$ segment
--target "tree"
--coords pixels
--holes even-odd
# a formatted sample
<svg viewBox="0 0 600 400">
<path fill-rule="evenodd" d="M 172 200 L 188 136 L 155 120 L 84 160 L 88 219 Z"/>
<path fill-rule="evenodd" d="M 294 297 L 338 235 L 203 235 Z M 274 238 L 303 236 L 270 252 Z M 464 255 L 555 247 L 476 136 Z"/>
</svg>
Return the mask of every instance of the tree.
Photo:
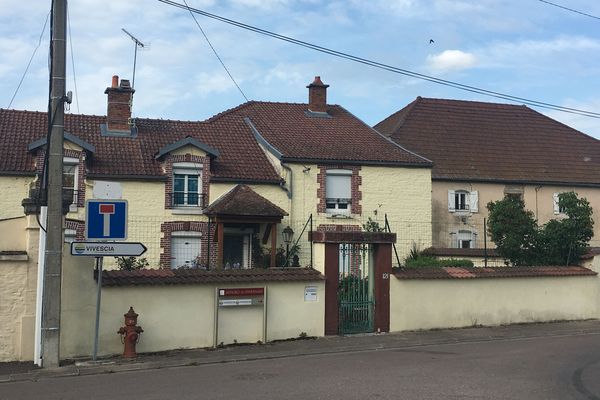
<svg viewBox="0 0 600 400">
<path fill-rule="evenodd" d="M 585 252 L 593 235 L 593 210 L 585 198 L 578 198 L 577 194 L 573 192 L 559 194 L 559 207 L 567 218 L 551 220 L 542 227 L 538 227 L 532 212 L 525 209 L 523 199 L 507 196 L 502 200 L 488 203 L 487 207 L 489 211 L 488 230 L 492 240 L 496 244 L 499 254 L 514 266 L 525 265 L 568 265 L 578 261 Z"/>
<path fill-rule="evenodd" d="M 487 207 L 489 211 L 488 224 L 488 231 L 493 242 L 496 244 L 499 254 L 515 266 L 524 265 L 533 265 L 535 262 L 537 236 L 537 224 L 532 211 L 525 210 L 523 199 L 513 196 L 507 196 L 503 199 L 498 201 L 488 203 Z"/>
<path fill-rule="evenodd" d="M 576 192 L 568 192 L 559 194 L 559 208 L 568 218 L 552 220 L 547 223 L 540 232 L 540 263 L 548 265 L 568 265 L 578 261 L 585 252 L 590 240 L 593 236 L 593 221 L 592 217 L 593 211 L 586 198 L 577 198 Z"/>
</svg>

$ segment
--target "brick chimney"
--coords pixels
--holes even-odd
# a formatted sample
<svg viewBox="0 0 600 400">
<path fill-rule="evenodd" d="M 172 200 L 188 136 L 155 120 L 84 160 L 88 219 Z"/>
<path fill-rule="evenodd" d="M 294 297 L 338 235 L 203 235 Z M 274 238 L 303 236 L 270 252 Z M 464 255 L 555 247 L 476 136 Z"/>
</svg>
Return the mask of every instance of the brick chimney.
<svg viewBox="0 0 600 400">
<path fill-rule="evenodd" d="M 309 111 L 313 112 L 322 113 L 327 113 L 327 88 L 330 86 L 325 84 L 321 81 L 320 76 L 316 76 L 313 82 L 306 87 L 309 89 Z"/>
<path fill-rule="evenodd" d="M 129 132 L 131 129 L 131 123 L 130 125 L 132 99 L 134 91 L 131 87 L 129 80 L 122 79 L 119 85 L 119 77 L 115 75 L 112 78 L 112 85 L 105 90 L 105 94 L 108 94 L 107 103 L 107 131 L 125 131 Z"/>
</svg>

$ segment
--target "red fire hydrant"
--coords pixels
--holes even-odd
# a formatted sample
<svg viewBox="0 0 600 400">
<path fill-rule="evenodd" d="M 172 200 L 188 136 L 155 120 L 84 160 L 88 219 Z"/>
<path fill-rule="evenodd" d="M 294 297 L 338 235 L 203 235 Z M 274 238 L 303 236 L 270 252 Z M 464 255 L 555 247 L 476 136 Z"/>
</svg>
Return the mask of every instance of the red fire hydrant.
<svg viewBox="0 0 600 400">
<path fill-rule="evenodd" d="M 133 309 L 133 307 L 130 307 L 129 311 L 124 315 L 125 319 L 125 326 L 120 328 L 117 333 L 121 335 L 121 340 L 124 344 L 124 348 L 123 357 L 128 358 L 134 358 L 137 356 L 136 349 L 136 345 L 139 341 L 140 335 L 144 330 L 139 326 L 137 326 L 137 319 L 138 315 Z"/>
</svg>

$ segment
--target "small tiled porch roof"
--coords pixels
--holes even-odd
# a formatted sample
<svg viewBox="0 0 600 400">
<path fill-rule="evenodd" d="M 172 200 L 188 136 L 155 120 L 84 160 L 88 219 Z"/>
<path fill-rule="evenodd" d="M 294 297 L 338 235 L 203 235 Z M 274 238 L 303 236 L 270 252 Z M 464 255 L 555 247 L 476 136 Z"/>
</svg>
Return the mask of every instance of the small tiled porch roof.
<svg viewBox="0 0 600 400">
<path fill-rule="evenodd" d="M 240 183 L 227 193 L 218 199 L 205 210 L 205 214 L 212 216 L 250 217 L 256 217 L 281 218 L 288 215 L 288 213 L 267 199 L 257 193 L 248 186 Z"/>
</svg>

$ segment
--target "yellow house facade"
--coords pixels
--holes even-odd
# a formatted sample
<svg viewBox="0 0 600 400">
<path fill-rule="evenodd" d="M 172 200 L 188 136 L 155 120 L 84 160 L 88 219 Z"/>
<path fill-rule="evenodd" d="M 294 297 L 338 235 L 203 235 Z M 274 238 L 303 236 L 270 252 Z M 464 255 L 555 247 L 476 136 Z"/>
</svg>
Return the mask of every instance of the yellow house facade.
<svg viewBox="0 0 600 400">
<path fill-rule="evenodd" d="M 166 271 L 161 277 L 176 275 L 185 281 L 206 273 L 217 273 L 220 287 L 270 285 L 271 302 L 288 300 L 294 313 L 317 315 L 304 322 L 280 324 L 269 329 L 269 337 L 281 339 L 297 333 L 323 334 L 322 295 L 316 304 L 301 300 L 306 285 L 313 285 L 322 294 L 324 275 L 303 273 L 305 268 L 312 270 L 315 254 L 310 232 L 324 230 L 362 231 L 369 229 L 393 231 L 397 225 L 431 218 L 431 161 L 396 145 L 338 105 L 326 104 L 326 86 L 317 77 L 309 87 L 308 104 L 249 102 L 204 121 L 174 121 L 131 118 L 133 91 L 126 80 L 115 79 L 107 90 L 107 116 L 67 115 L 65 123 L 63 181 L 65 258 L 63 284 L 64 344 L 72 340 L 83 317 L 88 330 L 93 293 L 89 290 L 95 283 L 88 273 L 77 272 L 77 265 L 89 273 L 91 262 L 69 256 L 69 242 L 85 240 L 86 201 L 92 199 L 119 199 L 128 201 L 128 242 L 142 242 L 147 248 L 145 270 Z M 40 255 L 38 216 L 41 204 L 46 143 L 45 139 L 46 113 L 0 109 L 3 152 L 11 155 L 0 160 L 0 188 L 5 193 L 0 210 L 0 254 L 2 291 L 2 319 L 0 360 L 32 359 L 38 287 L 37 272 Z M 426 248 L 431 245 L 431 228 L 398 243 L 398 261 L 406 255 L 413 241 Z M 190 300 L 198 293 L 210 299 L 215 287 L 205 285 L 200 292 L 189 289 L 159 291 L 164 295 Z M 265 267 L 264 272 L 237 283 L 218 271 L 242 271 Z M 75 341 L 62 351 L 69 356 L 79 356 L 86 344 Z M 185 347 L 212 345 L 209 336 L 184 341 Z M 119 264 L 115 258 L 105 258 L 105 270 L 119 270 Z M 102 308 L 113 324 L 122 311 Z M 277 267 L 305 267 L 275 277 Z M 145 287 L 152 273 L 141 272 L 138 284 Z M 139 300 L 158 292 L 140 289 Z M 166 348 L 159 339 L 149 350 Z M 127 280 L 115 280 L 117 286 L 128 286 Z M 240 339 L 222 331 L 225 340 Z M 171 318 L 167 307 L 162 315 Z M 274 309 L 270 313 L 288 312 Z M 124 305 L 129 297 L 121 297 Z"/>
</svg>

